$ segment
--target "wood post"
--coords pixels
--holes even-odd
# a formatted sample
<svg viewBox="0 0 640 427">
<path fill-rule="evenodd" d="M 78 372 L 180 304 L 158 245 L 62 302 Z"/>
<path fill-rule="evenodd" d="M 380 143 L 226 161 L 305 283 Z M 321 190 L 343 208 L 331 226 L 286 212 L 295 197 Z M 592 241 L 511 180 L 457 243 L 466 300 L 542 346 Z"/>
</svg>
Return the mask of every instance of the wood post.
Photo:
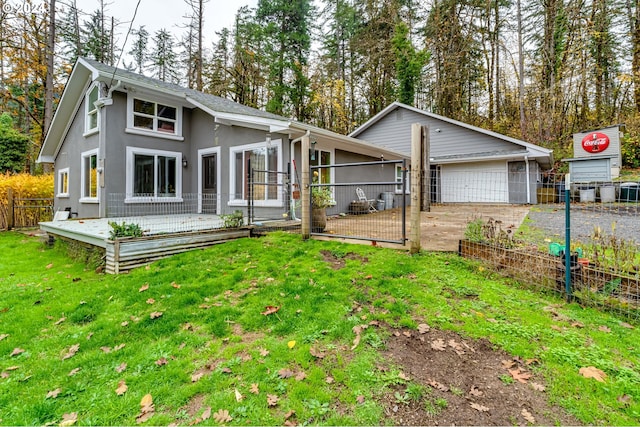
<svg viewBox="0 0 640 427">
<path fill-rule="evenodd" d="M 309 175 L 310 168 L 309 159 L 310 139 L 309 135 L 304 135 L 301 139 L 301 199 L 301 230 L 302 238 L 305 240 L 310 238 L 311 224 L 310 206 L 311 202 L 310 197 L 310 173 Z"/>
<path fill-rule="evenodd" d="M 410 252 L 415 253 L 419 252 L 421 248 L 421 223 L 422 191 L 421 187 L 423 167 L 422 166 L 422 157 L 423 153 L 422 146 L 422 135 L 423 130 L 421 124 L 416 123 L 411 126 L 411 172 L 410 176 L 411 180 L 410 198 L 411 202 L 410 207 Z"/>
<path fill-rule="evenodd" d="M 8 188 L 7 191 L 8 204 L 7 207 L 7 230 L 11 230 L 15 225 L 14 210 L 14 193 L 12 188 Z"/>
<path fill-rule="evenodd" d="M 422 174 L 422 192 L 421 211 L 426 212 L 430 212 L 431 194 L 431 183 L 430 160 L 430 138 L 428 126 L 421 126 L 421 140 L 422 162 L 421 168 Z"/>
</svg>

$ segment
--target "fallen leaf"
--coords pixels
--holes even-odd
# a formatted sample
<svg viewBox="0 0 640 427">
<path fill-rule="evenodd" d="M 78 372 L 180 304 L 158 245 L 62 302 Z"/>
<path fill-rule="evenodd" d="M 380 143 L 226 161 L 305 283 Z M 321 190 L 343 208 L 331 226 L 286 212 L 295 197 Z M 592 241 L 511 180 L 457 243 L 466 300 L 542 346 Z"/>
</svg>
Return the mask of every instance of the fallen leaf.
<svg viewBox="0 0 640 427">
<path fill-rule="evenodd" d="M 25 350 L 21 348 L 17 347 L 16 346 L 10 355 L 12 357 L 16 356 L 25 352 Z"/>
<path fill-rule="evenodd" d="M 223 410 L 221 409 L 213 415 L 214 420 L 219 423 L 222 424 L 232 421 L 233 418 L 230 415 L 228 410 Z"/>
<path fill-rule="evenodd" d="M 517 363 L 513 360 L 502 360 L 501 362 L 502 366 L 506 369 L 510 369 L 516 366 Z"/>
<path fill-rule="evenodd" d="M 303 381 L 306 377 L 306 373 L 302 371 L 300 371 L 295 375 L 295 379 L 298 381 Z"/>
<path fill-rule="evenodd" d="M 5 368 L 7 372 L 8 371 L 13 371 L 19 369 L 19 366 L 14 366 L 16 365 Z"/>
<path fill-rule="evenodd" d="M 489 408 L 476 403 L 471 403 L 470 406 L 474 409 L 480 412 L 488 412 L 489 410 Z"/>
<path fill-rule="evenodd" d="M 362 404 L 365 402 L 365 396 L 363 395 L 358 395 L 356 398 L 357 403 Z"/>
<path fill-rule="evenodd" d="M 150 305 L 154 304 L 156 302 L 154 298 L 150 298 L 146 300 L 146 303 Z"/>
<path fill-rule="evenodd" d="M 125 394 L 128 389 L 128 387 L 123 379 L 122 381 L 119 381 L 118 386 L 115 391 L 118 396 Z"/>
<path fill-rule="evenodd" d="M 533 359 L 527 359 L 525 362 L 525 364 L 529 366 L 532 365 L 538 365 L 540 363 L 539 359 L 535 358 L 531 358 Z"/>
<path fill-rule="evenodd" d="M 140 287 L 139 292 L 143 292 L 149 289 L 149 284 L 147 283 Z"/>
<path fill-rule="evenodd" d="M 63 317 L 61 318 L 53 324 L 55 325 L 59 325 L 65 321 L 66 321 L 66 317 Z"/>
<path fill-rule="evenodd" d="M 121 324 L 122 327 L 124 327 L 128 326 L 129 322 L 127 321 L 123 321 Z"/>
<path fill-rule="evenodd" d="M 412 336 L 410 332 L 408 331 L 404 331 L 402 334 L 406 337 L 410 338 Z"/>
<path fill-rule="evenodd" d="M 580 322 L 576 321 L 572 323 L 571 324 L 572 327 L 580 328 L 584 328 L 584 324 Z"/>
<path fill-rule="evenodd" d="M 611 332 L 611 329 L 608 327 L 604 325 L 601 326 L 597 329 L 602 332 L 609 333 Z"/>
<path fill-rule="evenodd" d="M 204 421 L 205 420 L 209 419 L 211 417 L 212 411 L 211 407 L 207 407 L 203 413 L 200 418 Z"/>
<path fill-rule="evenodd" d="M 295 410 L 291 410 L 285 414 L 284 419 L 287 420 L 293 416 L 294 416 L 296 412 Z"/>
<path fill-rule="evenodd" d="M 446 350 L 446 346 L 444 340 L 442 339 L 438 339 L 431 342 L 431 348 L 434 350 L 440 351 L 444 351 Z"/>
<path fill-rule="evenodd" d="M 281 308 L 278 306 L 265 306 L 265 311 L 263 312 L 261 312 L 261 314 L 266 316 L 269 315 L 276 313 Z"/>
<path fill-rule="evenodd" d="M 103 352 L 109 354 L 107 353 L 111 353 L 112 349 L 110 347 L 102 346 L 104 347 L 100 347 L 100 348 Z"/>
<path fill-rule="evenodd" d="M 120 344 L 114 347 L 113 350 L 114 352 L 120 350 L 126 346 L 127 345 L 123 343 L 121 344 Z"/>
<path fill-rule="evenodd" d="M 64 355 L 63 354 L 62 360 L 65 360 L 70 358 L 74 356 L 78 351 L 80 346 L 78 345 L 80 344 L 75 344 L 70 347 Z"/>
<path fill-rule="evenodd" d="M 78 416 L 77 412 L 72 412 L 74 413 L 67 413 L 63 414 L 62 422 L 58 425 L 61 427 L 68 427 L 74 425 L 77 421 L 77 416 Z"/>
<path fill-rule="evenodd" d="M 546 389 L 547 388 L 543 385 L 538 383 L 532 382 L 530 384 L 534 390 L 544 392 Z"/>
<path fill-rule="evenodd" d="M 53 267 L 53 263 L 51 263 L 46 266 L 47 269 L 51 269 Z"/>
<path fill-rule="evenodd" d="M 171 285 L 173 287 L 176 289 L 180 289 L 181 285 L 177 284 L 174 282 L 172 282 Z"/>
<path fill-rule="evenodd" d="M 405 381 L 409 381 L 409 377 L 405 375 L 401 370 L 398 374 L 398 378 L 399 378 Z"/>
<path fill-rule="evenodd" d="M 277 405 L 279 400 L 278 396 L 269 394 L 267 396 L 267 400 L 268 406 L 272 407 Z"/>
<path fill-rule="evenodd" d="M 234 391 L 236 401 L 239 402 L 241 402 L 244 398 L 244 396 L 239 392 L 237 388 Z"/>
<path fill-rule="evenodd" d="M 158 366 L 163 366 L 167 364 L 168 362 L 166 358 L 163 357 L 155 361 L 155 364 Z"/>
<path fill-rule="evenodd" d="M 524 419 L 528 422 L 532 424 L 536 424 L 536 420 L 535 419 L 530 412 L 523 408 L 521 412 L 522 415 Z"/>
<path fill-rule="evenodd" d="M 141 410 L 140 414 L 136 417 L 136 421 L 138 424 L 143 423 L 149 420 L 153 415 L 155 411 L 152 395 L 151 394 L 147 394 L 141 399 L 140 404 Z"/>
<path fill-rule="evenodd" d="M 328 384 L 332 384 L 334 382 L 334 378 L 330 376 L 328 376 L 325 378 L 325 382 Z"/>
<path fill-rule="evenodd" d="M 155 319 L 161 317 L 163 314 L 163 312 L 154 312 L 150 313 L 150 319 Z"/>
<path fill-rule="evenodd" d="M 317 358 L 322 359 L 327 355 L 323 352 L 318 350 L 314 347 L 312 346 L 309 351 L 311 355 Z"/>
<path fill-rule="evenodd" d="M 93 334 L 93 332 L 91 332 L 87 335 L 86 339 L 89 340 L 92 338 Z"/>
<path fill-rule="evenodd" d="M 250 393 L 255 394 L 259 394 L 259 385 L 256 383 L 252 383 L 250 387 Z"/>
<path fill-rule="evenodd" d="M 563 332 L 563 330 L 560 326 L 553 324 L 555 325 L 551 325 L 550 328 L 559 332 Z"/>
<path fill-rule="evenodd" d="M 116 371 L 119 373 L 121 373 L 125 371 L 127 367 L 127 363 L 122 362 L 117 368 L 116 366 Z"/>
<path fill-rule="evenodd" d="M 624 322 L 620 322 L 619 325 L 625 328 L 630 329 L 634 329 L 634 325 L 633 327 L 631 324 Z"/>
<path fill-rule="evenodd" d="M 48 392 L 45 398 L 47 399 L 52 398 L 57 398 L 57 397 L 61 392 L 62 391 L 61 388 L 58 388 L 54 390 Z"/>
<path fill-rule="evenodd" d="M 224 367 L 220 369 L 220 371 L 221 373 L 230 374 L 232 373 L 232 370 L 228 367 Z"/>
<path fill-rule="evenodd" d="M 8 372 L 6 372 L 2 371 L 1 373 L 0 371 L 0 378 L 5 379 L 9 378 L 10 376 Z"/>
<path fill-rule="evenodd" d="M 290 369 L 284 368 L 279 371 L 278 372 L 279 377 L 282 379 L 286 379 L 291 377 L 295 375 L 294 374 Z"/>
<path fill-rule="evenodd" d="M 1 334 L 0 337 L 0 341 L 1 341 L 9 337 L 11 335 L 7 334 Z"/>
<path fill-rule="evenodd" d="M 73 376 L 80 372 L 81 370 L 81 368 L 76 368 L 72 369 L 69 373 L 68 376 Z"/>
<path fill-rule="evenodd" d="M 359 344 L 361 339 L 361 335 L 358 333 L 355 337 L 353 341 L 353 344 L 351 348 L 352 352 Z"/>
<path fill-rule="evenodd" d="M 632 397 L 628 395 L 624 394 L 626 395 L 619 396 L 617 399 L 618 402 L 623 404 L 625 406 L 629 406 L 632 400 Z"/>
<path fill-rule="evenodd" d="M 196 382 L 200 380 L 204 375 L 204 373 L 202 372 L 198 372 L 200 373 L 193 374 L 191 378 L 192 383 L 193 382 Z"/>
<path fill-rule="evenodd" d="M 521 383 L 527 383 L 528 379 L 530 379 L 532 375 L 523 371 L 520 370 L 520 368 L 516 368 L 518 369 L 509 369 L 508 371 L 514 379 L 520 382 Z"/>
<path fill-rule="evenodd" d="M 600 382 L 605 382 L 605 380 L 607 376 L 605 372 L 592 366 L 588 367 L 583 367 L 579 369 L 579 373 L 585 377 L 586 378 L 592 378 Z"/>
<path fill-rule="evenodd" d="M 288 342 L 287 345 L 289 349 L 293 349 L 295 346 L 296 345 L 296 341 L 294 340 L 292 340 Z"/>
<path fill-rule="evenodd" d="M 422 323 L 418 325 L 418 331 L 420 334 L 424 334 L 430 331 L 430 327 L 428 324 Z"/>
<path fill-rule="evenodd" d="M 472 386 L 470 392 L 469 392 L 471 396 L 479 397 L 483 395 L 483 392 L 479 390 L 476 386 Z"/>
<path fill-rule="evenodd" d="M 267 350 L 263 348 L 262 347 L 259 351 L 259 352 L 262 357 L 266 357 L 270 352 Z"/>
</svg>

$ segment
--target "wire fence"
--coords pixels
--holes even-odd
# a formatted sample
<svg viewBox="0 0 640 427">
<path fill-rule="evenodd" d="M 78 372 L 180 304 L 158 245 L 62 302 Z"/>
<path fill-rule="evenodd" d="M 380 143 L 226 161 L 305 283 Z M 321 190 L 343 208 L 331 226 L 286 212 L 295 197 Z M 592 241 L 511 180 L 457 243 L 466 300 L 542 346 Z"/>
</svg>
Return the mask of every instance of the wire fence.
<svg viewBox="0 0 640 427">
<path fill-rule="evenodd" d="M 613 311 L 629 319 L 640 320 L 640 205 L 640 183 L 619 181 L 597 182 L 571 182 L 567 208 L 564 175 L 538 174 L 533 182 L 528 175 L 509 174 L 503 197 L 520 198 L 535 196 L 535 203 L 531 203 L 527 217 L 519 229 L 506 229 L 501 222 L 490 220 L 471 222 L 466 227 L 465 240 L 460 245 L 461 255 L 488 263 L 497 271 L 543 291 L 558 292 L 571 299 L 576 298 L 582 303 Z M 565 257 L 567 233 L 569 237 L 570 256 Z M 567 286 L 566 265 L 567 257 L 571 277 Z M 478 181 L 490 179 L 479 176 Z M 514 189 L 520 188 L 519 195 Z"/>
<path fill-rule="evenodd" d="M 53 214 L 53 198 L 19 198 L 9 197 L 6 205 L 0 205 L 0 229 L 29 228 L 38 226 L 39 222 L 52 220 Z"/>
</svg>

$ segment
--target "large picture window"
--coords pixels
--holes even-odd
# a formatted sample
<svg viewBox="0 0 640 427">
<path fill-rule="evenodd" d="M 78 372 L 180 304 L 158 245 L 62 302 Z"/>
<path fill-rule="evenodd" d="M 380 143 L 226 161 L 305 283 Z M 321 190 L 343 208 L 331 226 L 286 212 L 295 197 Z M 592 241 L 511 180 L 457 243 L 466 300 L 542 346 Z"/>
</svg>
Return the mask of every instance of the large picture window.
<svg viewBox="0 0 640 427">
<path fill-rule="evenodd" d="M 181 187 L 182 187 L 181 172 L 182 154 L 178 152 L 171 152 L 156 150 L 140 149 L 127 147 L 127 173 L 126 177 L 127 193 L 126 202 L 169 201 L 182 201 Z"/>
<path fill-rule="evenodd" d="M 181 139 L 181 125 L 182 109 L 178 107 L 169 105 L 159 102 L 151 101 L 129 96 L 128 101 L 128 118 L 127 131 L 134 133 L 153 133 L 157 136 L 165 137 L 175 139 Z"/>
<path fill-rule="evenodd" d="M 85 96 L 85 134 L 89 134 L 94 133 L 98 131 L 98 109 L 95 105 L 99 97 L 99 87 L 94 84 L 89 89 Z"/>
<path fill-rule="evenodd" d="M 98 149 L 82 153 L 81 184 L 81 202 L 86 202 L 90 203 L 94 202 L 98 202 L 98 176 L 97 163 Z"/>
<path fill-rule="evenodd" d="M 235 147 L 230 148 L 231 178 L 231 204 L 246 204 L 249 197 L 249 190 L 248 175 L 250 168 L 259 171 L 280 171 L 282 166 L 281 139 L 269 143 L 261 143 Z M 253 190 L 253 198 L 256 205 L 269 206 L 277 206 L 282 203 L 280 188 L 281 180 L 278 173 L 264 172 L 256 172 L 253 176 L 254 183 Z"/>
</svg>

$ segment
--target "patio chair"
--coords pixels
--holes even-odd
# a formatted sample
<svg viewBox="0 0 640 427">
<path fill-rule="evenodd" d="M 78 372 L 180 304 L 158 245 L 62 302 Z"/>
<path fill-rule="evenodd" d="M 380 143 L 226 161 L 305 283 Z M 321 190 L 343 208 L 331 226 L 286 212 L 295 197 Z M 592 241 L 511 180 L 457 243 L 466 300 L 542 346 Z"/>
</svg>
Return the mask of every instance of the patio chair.
<svg viewBox="0 0 640 427">
<path fill-rule="evenodd" d="M 357 186 L 356 191 L 356 192 L 358 199 L 359 202 L 366 202 L 368 211 L 371 212 L 377 212 L 377 210 L 374 204 L 377 201 L 374 199 L 369 199 L 367 198 L 363 189 Z"/>
</svg>

